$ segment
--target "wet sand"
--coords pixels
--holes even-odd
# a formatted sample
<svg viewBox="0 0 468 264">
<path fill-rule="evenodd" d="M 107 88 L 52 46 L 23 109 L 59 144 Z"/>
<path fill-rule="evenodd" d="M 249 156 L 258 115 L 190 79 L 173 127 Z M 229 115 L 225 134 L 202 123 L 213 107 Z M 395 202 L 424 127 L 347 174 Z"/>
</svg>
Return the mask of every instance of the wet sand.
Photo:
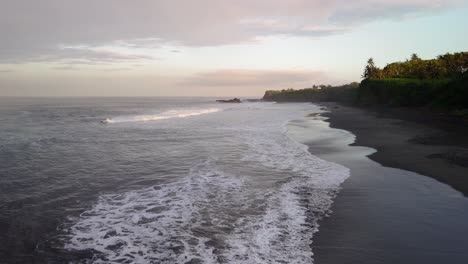
<svg viewBox="0 0 468 264">
<path fill-rule="evenodd" d="M 386 166 L 413 171 L 431 177 L 448 184 L 468 196 L 468 122 L 424 110 L 395 108 L 379 109 L 363 109 L 333 104 L 329 104 L 325 106 L 332 110 L 325 115 L 333 128 L 344 129 L 353 133 L 357 136 L 354 146 L 366 146 L 379 150 L 369 157 L 375 161 Z"/>
<path fill-rule="evenodd" d="M 366 111 L 341 106 L 337 108 L 331 108 L 332 112 L 324 115 L 331 118 L 328 122 L 319 116 L 310 118 L 300 125 L 314 131 L 312 136 L 307 138 L 310 152 L 324 159 L 344 165 L 351 170 L 351 177 L 343 184 L 343 188 L 333 205 L 331 217 L 322 220 L 319 231 L 314 237 L 313 248 L 316 264 L 374 263 L 468 263 L 468 199 L 460 192 L 448 185 L 440 182 L 445 177 L 430 177 L 398 168 L 408 168 L 416 171 L 425 169 L 437 173 L 444 172 L 446 178 L 468 176 L 467 168 L 440 158 L 424 158 L 424 153 L 444 151 L 451 146 L 445 145 L 437 147 L 414 143 L 409 140 L 420 134 L 437 133 L 438 129 L 407 121 L 377 117 Z M 356 134 L 358 139 L 348 131 L 329 128 L 329 122 L 334 127 L 346 128 Z M 369 157 L 395 168 L 385 167 L 367 157 Z M 354 145 L 365 145 L 375 147 L 375 149 Z M 464 190 L 462 185 L 458 185 L 458 190 Z"/>
</svg>

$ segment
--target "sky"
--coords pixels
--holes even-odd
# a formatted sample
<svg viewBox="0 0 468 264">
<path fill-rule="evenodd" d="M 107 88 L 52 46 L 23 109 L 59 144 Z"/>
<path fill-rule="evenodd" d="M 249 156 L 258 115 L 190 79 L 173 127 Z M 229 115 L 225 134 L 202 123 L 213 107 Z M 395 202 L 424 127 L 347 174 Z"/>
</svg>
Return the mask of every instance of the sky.
<svg viewBox="0 0 468 264">
<path fill-rule="evenodd" d="M 382 67 L 391 62 L 404 60 L 414 53 L 426 60 L 448 52 L 468 51 L 468 0 L 247 0 L 40 0 L 0 0 L 0 96 L 242 96 L 261 97 L 265 90 L 310 87 L 314 84 L 329 84 L 336 85 L 361 80 L 362 71 L 368 58 L 373 57 L 377 65 Z"/>
</svg>

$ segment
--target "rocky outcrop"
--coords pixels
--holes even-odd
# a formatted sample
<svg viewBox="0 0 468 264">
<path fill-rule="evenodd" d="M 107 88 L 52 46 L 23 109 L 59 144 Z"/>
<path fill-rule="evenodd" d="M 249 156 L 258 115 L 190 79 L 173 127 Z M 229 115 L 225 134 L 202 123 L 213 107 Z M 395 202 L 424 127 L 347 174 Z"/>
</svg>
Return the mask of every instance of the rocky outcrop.
<svg viewBox="0 0 468 264">
<path fill-rule="evenodd" d="M 223 103 L 241 103 L 241 100 L 237 98 L 233 98 L 235 99 L 225 100 L 216 100 L 216 102 Z"/>
</svg>

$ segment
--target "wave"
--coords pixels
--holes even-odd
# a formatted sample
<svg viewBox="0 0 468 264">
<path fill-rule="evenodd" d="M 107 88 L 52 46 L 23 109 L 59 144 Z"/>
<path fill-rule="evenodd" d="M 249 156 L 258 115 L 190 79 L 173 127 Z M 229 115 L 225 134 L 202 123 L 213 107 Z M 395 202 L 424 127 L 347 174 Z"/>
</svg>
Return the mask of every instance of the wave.
<svg viewBox="0 0 468 264">
<path fill-rule="evenodd" d="M 341 183 L 349 176 L 349 170 L 343 166 L 322 160 L 308 152 L 307 147 L 289 137 L 283 125 L 285 121 L 297 116 L 297 113 L 287 114 L 280 111 L 272 114 L 271 109 L 265 109 L 269 119 L 263 122 L 253 115 L 243 115 L 242 124 L 226 125 L 225 129 L 232 129 L 237 132 L 230 134 L 238 145 L 235 149 L 228 146 L 230 155 L 236 150 L 235 159 L 226 160 L 200 157 L 187 174 L 174 182 L 119 194 L 101 196 L 98 202 L 69 225 L 65 231 L 68 235 L 63 242 L 66 250 L 77 251 L 93 249 L 95 253 L 91 263 L 248 263 L 313 263 L 312 240 L 314 233 L 318 231 L 318 221 L 329 214 L 333 199 L 339 191 Z M 216 145 L 217 151 L 221 151 L 224 146 Z"/>
<path fill-rule="evenodd" d="M 204 109 L 187 109 L 169 110 L 158 114 L 150 115 L 125 116 L 113 118 L 107 118 L 101 121 L 102 123 L 106 123 L 110 124 L 114 123 L 131 122 L 143 122 L 163 120 L 167 119 L 180 118 L 184 118 L 201 115 L 213 113 L 223 110 L 219 108 L 206 108 Z"/>
<path fill-rule="evenodd" d="M 199 259 L 206 263 L 216 263 L 216 257 L 213 252 L 213 248 L 205 246 L 214 240 L 218 228 L 227 228 L 230 224 L 229 220 L 218 216 L 219 209 L 231 206 L 227 197 L 232 196 L 242 200 L 242 180 L 218 170 L 213 160 L 207 160 L 194 166 L 187 177 L 180 181 L 122 194 L 102 196 L 97 205 L 82 214 L 79 221 L 67 230 L 72 235 L 64 247 L 69 250 L 86 250 L 91 248 L 99 252 L 93 259 L 93 263 L 107 263 L 122 260 L 126 263 L 184 263 L 192 259 Z M 214 226 L 214 230 L 207 230 L 208 226 Z"/>
<path fill-rule="evenodd" d="M 265 203 L 266 209 L 261 217 L 253 217 L 241 225 L 228 240 L 232 248 L 227 254 L 231 263 L 313 263 L 313 253 L 310 246 L 313 236 L 318 230 L 318 221 L 329 214 L 334 197 L 339 193 L 341 183 L 348 178 L 350 174 L 348 169 L 340 165 L 324 161 L 308 152 L 307 146 L 296 141 L 287 136 L 285 130 L 281 133 L 270 133 L 266 136 L 259 136 L 251 131 L 245 131 L 245 143 L 250 147 L 241 160 L 246 163 L 260 164 L 263 166 L 290 176 L 280 187 L 268 194 L 269 198 Z"/>
<path fill-rule="evenodd" d="M 318 221 L 329 214 L 332 202 L 339 190 L 339 184 L 349 176 L 348 170 L 341 166 L 323 161 L 311 155 L 299 161 L 299 166 L 287 168 L 294 165 L 287 159 L 296 155 L 286 155 L 286 165 L 279 169 L 286 171 L 291 169 L 297 172 L 295 177 L 290 178 L 277 189 L 273 188 L 266 191 L 251 188 L 251 183 L 240 176 L 228 173 L 212 159 L 200 163 L 193 167 L 187 177 L 174 183 L 158 185 L 145 189 L 119 194 L 102 196 L 95 206 L 81 215 L 79 220 L 68 229 L 70 236 L 65 245 L 66 250 L 86 250 L 93 249 L 97 253 L 91 263 L 123 262 L 128 263 L 185 263 L 191 261 L 195 263 L 313 263 L 313 254 L 310 246 L 314 233 L 318 231 Z M 266 166 L 276 166 L 275 162 L 253 154 L 249 156 L 250 160 L 256 159 Z"/>
</svg>

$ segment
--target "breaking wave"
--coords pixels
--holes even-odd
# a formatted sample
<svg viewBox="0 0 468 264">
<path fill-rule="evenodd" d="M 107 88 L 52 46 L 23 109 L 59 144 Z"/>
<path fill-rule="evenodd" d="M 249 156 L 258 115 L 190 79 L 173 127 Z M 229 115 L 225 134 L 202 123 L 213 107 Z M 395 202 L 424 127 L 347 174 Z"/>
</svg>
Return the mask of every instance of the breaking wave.
<svg viewBox="0 0 468 264">
<path fill-rule="evenodd" d="M 201 115 L 213 113 L 223 110 L 219 108 L 207 108 L 205 109 L 189 109 L 169 110 L 158 114 L 150 115 L 123 116 L 122 117 L 108 118 L 105 119 L 101 122 L 112 124 L 112 123 L 133 122 L 143 122 L 163 120 L 167 119 L 180 118 L 184 118 Z"/>
<path fill-rule="evenodd" d="M 313 253 L 310 245 L 314 234 L 318 229 L 318 221 L 329 214 L 331 205 L 340 188 L 340 184 L 349 176 L 349 170 L 340 165 L 324 161 L 309 153 L 306 146 L 290 138 L 282 125 L 294 115 L 279 113 L 266 122 L 259 123 L 258 116 L 244 119 L 243 126 L 226 127 L 235 131 L 230 139 L 240 145 L 235 149 L 237 164 L 221 159 L 218 154 L 202 159 L 193 165 L 187 174 L 173 182 L 119 194 L 103 195 L 93 207 L 82 214 L 65 229 L 67 235 L 63 241 L 65 249 L 73 251 L 93 250 L 94 255 L 90 263 L 294 263 L 313 263 Z M 227 152 L 231 156 L 233 150 L 230 146 Z M 217 149 L 221 150 L 223 146 L 217 145 Z"/>
</svg>

